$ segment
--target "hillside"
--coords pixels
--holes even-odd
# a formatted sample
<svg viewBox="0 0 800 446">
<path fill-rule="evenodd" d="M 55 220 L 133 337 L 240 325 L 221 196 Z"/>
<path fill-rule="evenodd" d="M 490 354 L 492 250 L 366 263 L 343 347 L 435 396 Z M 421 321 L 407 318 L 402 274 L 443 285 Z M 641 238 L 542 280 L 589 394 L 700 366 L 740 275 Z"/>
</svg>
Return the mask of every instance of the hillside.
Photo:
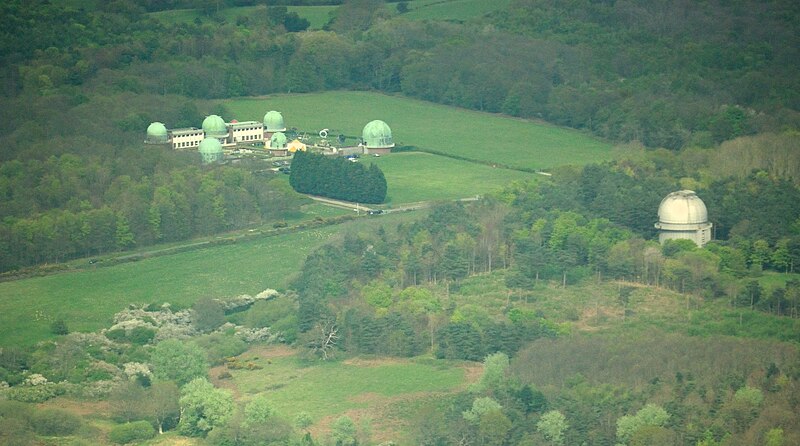
<svg viewBox="0 0 800 446">
<path fill-rule="evenodd" d="M 0 5 L 0 292 L 0 445 L 380 446 L 412 444 L 446 446 L 612 445 L 623 446 L 784 446 L 800 444 L 800 92 L 798 65 L 800 6 L 789 0 L 706 2 L 383 0 L 132 0 L 127 1 L 9 0 Z M 267 152 L 259 123 L 270 109 L 282 112 L 288 136 L 328 147 L 334 139 L 357 145 L 366 123 L 379 118 L 390 125 L 395 148 L 348 159 L 296 154 L 294 170 L 279 141 Z M 193 142 L 176 151 L 160 138 L 177 128 L 198 127 L 211 114 L 213 127 L 186 132 L 213 145 L 215 163 L 202 163 Z M 250 132 L 240 146 L 220 134 L 235 118 Z M 357 199 L 330 208 L 297 190 Z M 390 138 L 384 124 L 364 144 Z"/>
</svg>

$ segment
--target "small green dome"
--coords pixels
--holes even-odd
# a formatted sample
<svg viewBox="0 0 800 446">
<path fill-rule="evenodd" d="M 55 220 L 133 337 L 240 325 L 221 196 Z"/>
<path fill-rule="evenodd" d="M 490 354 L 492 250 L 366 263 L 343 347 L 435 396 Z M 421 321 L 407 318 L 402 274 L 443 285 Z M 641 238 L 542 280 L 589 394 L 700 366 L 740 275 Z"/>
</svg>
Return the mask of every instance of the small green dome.
<svg viewBox="0 0 800 446">
<path fill-rule="evenodd" d="M 227 137 L 228 133 L 227 127 L 224 121 L 220 116 L 216 115 L 210 115 L 205 118 L 202 124 L 202 128 L 208 138 L 209 137 L 222 138 Z"/>
<path fill-rule="evenodd" d="M 264 115 L 263 123 L 267 131 L 272 132 L 282 132 L 286 130 L 284 120 L 280 112 L 276 111 L 269 111 Z"/>
<path fill-rule="evenodd" d="M 221 162 L 223 158 L 223 150 L 222 145 L 219 140 L 213 137 L 206 137 L 199 145 L 198 149 L 202 159 L 203 163 Z"/>
<path fill-rule="evenodd" d="M 287 139 L 283 132 L 277 132 L 272 135 L 270 142 L 270 149 L 285 149 L 287 144 Z"/>
<path fill-rule="evenodd" d="M 168 133 L 166 128 L 164 124 L 160 122 L 154 122 L 149 125 L 147 129 L 147 133 L 146 142 L 152 144 L 163 144 L 168 142 Z"/>
<path fill-rule="evenodd" d="M 365 126 L 362 133 L 362 137 L 367 148 L 389 148 L 394 146 L 391 130 L 387 124 L 380 120 L 373 120 Z"/>
</svg>

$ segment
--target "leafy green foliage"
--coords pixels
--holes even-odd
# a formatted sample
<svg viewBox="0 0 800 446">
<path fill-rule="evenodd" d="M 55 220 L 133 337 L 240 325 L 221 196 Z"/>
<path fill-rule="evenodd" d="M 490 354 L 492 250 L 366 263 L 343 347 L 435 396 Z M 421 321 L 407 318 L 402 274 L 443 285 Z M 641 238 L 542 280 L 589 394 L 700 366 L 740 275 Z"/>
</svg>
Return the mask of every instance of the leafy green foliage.
<svg viewBox="0 0 800 446">
<path fill-rule="evenodd" d="M 670 417 L 666 410 L 654 404 L 648 404 L 638 411 L 633 415 L 625 415 L 617 420 L 617 436 L 618 440 L 624 443 L 629 441 L 639 430 L 648 427 L 661 427 L 665 425 Z"/>
<path fill-rule="evenodd" d="M 203 333 L 212 331 L 225 323 L 225 319 L 224 310 L 222 304 L 217 300 L 207 298 L 198 300 L 192 305 L 193 315 L 193 323 L 197 330 Z"/>
<path fill-rule="evenodd" d="M 323 155 L 300 151 L 294 156 L 290 178 L 290 183 L 296 191 L 354 202 L 367 203 L 381 203 L 386 199 L 387 183 L 383 173 L 377 165 L 373 164 L 367 167 L 359 163 L 353 163 L 343 157 L 327 157 Z"/>
<path fill-rule="evenodd" d="M 206 435 L 217 426 L 223 426 L 233 414 L 234 407 L 232 397 L 229 391 L 216 388 L 204 378 L 196 378 L 182 387 L 180 402 L 182 413 L 178 429 L 181 433 L 188 436 L 201 437 Z"/>
<path fill-rule="evenodd" d="M 31 420 L 32 426 L 35 432 L 40 435 L 51 436 L 66 436 L 74 434 L 82 425 L 81 419 L 76 415 L 70 412 L 59 409 L 43 409 L 35 412 Z"/>
<path fill-rule="evenodd" d="M 563 444 L 564 438 L 564 433 L 569 426 L 564 415 L 561 412 L 554 410 L 546 412 L 542 415 L 537 423 L 537 430 L 551 442 L 556 445 Z"/>
<path fill-rule="evenodd" d="M 157 378 L 174 381 L 181 386 L 197 378 L 206 376 L 208 367 L 206 361 L 206 356 L 205 352 L 192 343 L 188 343 L 175 339 L 169 339 L 158 343 L 155 347 L 151 356 L 151 361 L 153 365 L 153 373 Z"/>
<path fill-rule="evenodd" d="M 109 439 L 112 443 L 119 444 L 126 444 L 150 439 L 154 437 L 156 433 L 152 426 L 146 421 L 136 421 L 113 427 L 109 433 Z"/>
</svg>

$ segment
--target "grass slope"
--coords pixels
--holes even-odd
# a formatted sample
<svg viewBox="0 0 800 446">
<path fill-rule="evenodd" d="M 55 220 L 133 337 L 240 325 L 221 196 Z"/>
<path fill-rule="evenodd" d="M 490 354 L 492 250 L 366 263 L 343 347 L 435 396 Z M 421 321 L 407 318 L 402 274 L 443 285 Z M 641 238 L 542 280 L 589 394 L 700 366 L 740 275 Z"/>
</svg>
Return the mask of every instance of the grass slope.
<svg viewBox="0 0 800 446">
<path fill-rule="evenodd" d="M 403 15 L 402 17 L 413 20 L 438 20 L 463 22 L 473 18 L 480 17 L 497 10 L 505 9 L 510 4 L 510 0 L 495 0 L 491 1 L 481 0 L 423 0 L 409 2 L 409 12 Z"/>
<path fill-rule="evenodd" d="M 386 216 L 379 219 L 354 222 L 271 237 L 256 238 L 229 245 L 218 246 L 89 270 L 65 273 L 0 283 L 0 345 L 28 345 L 50 337 L 50 325 L 53 320 L 63 317 L 72 331 L 93 331 L 110 325 L 112 315 L 131 303 L 168 302 L 175 305 L 188 306 L 200 297 L 222 297 L 257 293 L 267 288 L 285 288 L 296 273 L 311 250 L 330 241 L 336 234 L 358 227 L 408 217 L 400 216 Z"/>
<path fill-rule="evenodd" d="M 324 128 L 331 129 L 334 134 L 339 133 L 360 137 L 364 125 L 374 119 L 384 120 L 391 128 L 396 145 L 412 145 L 452 155 L 523 168 L 545 169 L 568 164 L 579 165 L 611 159 L 611 145 L 574 130 L 562 128 L 536 122 L 430 103 L 402 97 L 366 92 L 337 91 L 310 94 L 280 95 L 223 101 L 232 114 L 225 119 L 261 120 L 268 110 L 277 110 L 282 112 L 287 126 L 314 133 Z"/>
<path fill-rule="evenodd" d="M 177 9 L 150 13 L 150 16 L 160 21 L 165 24 L 170 25 L 181 23 L 191 23 L 199 19 L 201 22 L 218 23 L 217 19 L 207 15 L 198 9 Z M 309 28 L 313 30 L 322 28 L 330 19 L 330 14 L 339 6 L 287 6 L 287 12 L 295 12 L 301 17 L 309 20 L 310 24 Z M 246 6 L 244 7 L 234 7 L 221 9 L 219 15 L 227 21 L 235 24 L 238 17 L 249 17 L 259 19 L 265 19 L 267 12 L 265 6 Z"/>
<path fill-rule="evenodd" d="M 232 379 L 219 382 L 220 386 L 232 389 L 242 402 L 258 395 L 266 396 L 279 415 L 291 421 L 302 411 L 312 416 L 315 437 L 320 438 L 332 420 L 346 414 L 357 422 L 369 419 L 376 441 L 395 440 L 406 431 L 408 421 L 395 414 L 397 407 L 424 398 L 461 389 L 467 383 L 466 365 L 457 362 L 407 359 L 353 360 L 343 361 L 317 362 L 310 365 L 299 361 L 294 351 L 279 347 L 254 348 L 240 357 L 264 368 L 259 370 L 231 370 Z M 476 369 L 480 366 L 471 364 L 469 369 Z"/>
<path fill-rule="evenodd" d="M 536 175 L 524 172 L 492 168 L 492 167 L 419 152 L 409 152 L 387 155 L 379 158 L 369 157 L 361 158 L 364 162 L 377 164 L 386 176 L 388 185 L 387 202 L 391 204 L 407 203 L 432 200 L 451 200 L 494 191 L 506 186 L 510 181 L 534 179 Z"/>
</svg>

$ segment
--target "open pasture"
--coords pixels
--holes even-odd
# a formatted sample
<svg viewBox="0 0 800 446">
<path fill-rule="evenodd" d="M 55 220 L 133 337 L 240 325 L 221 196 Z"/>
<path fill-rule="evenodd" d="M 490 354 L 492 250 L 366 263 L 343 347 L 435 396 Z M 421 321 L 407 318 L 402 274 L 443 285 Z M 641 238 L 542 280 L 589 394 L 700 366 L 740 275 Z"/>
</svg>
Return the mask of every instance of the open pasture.
<svg viewBox="0 0 800 446">
<path fill-rule="evenodd" d="M 204 22 L 209 22 L 215 19 L 205 14 L 199 9 L 180 9 L 178 10 L 169 10 L 150 13 L 150 16 L 166 24 L 187 23 L 192 23 L 197 20 Z M 301 17 L 307 19 L 310 23 L 309 29 L 321 29 L 330 19 L 330 15 L 338 6 L 321 5 L 323 6 L 287 6 L 287 11 L 296 13 Z M 262 4 L 261 6 L 248 6 L 224 8 L 220 10 L 219 15 L 227 21 L 231 23 L 236 23 L 238 17 L 250 17 L 259 20 L 266 20 L 267 10 Z"/>
<path fill-rule="evenodd" d="M 361 162 L 377 164 L 384 173 L 388 184 L 387 201 L 388 205 L 432 200 L 437 201 L 465 198 L 498 190 L 515 180 L 530 180 L 536 178 L 536 174 L 511 170 L 494 168 L 490 166 L 468 162 L 420 152 L 405 152 L 378 157 L 363 156 Z"/>
<path fill-rule="evenodd" d="M 410 216 L 399 214 L 372 219 L 363 219 L 326 227 L 309 229 L 277 236 L 246 239 L 234 244 L 222 245 L 124 263 L 112 266 L 5 282 L 0 283 L 0 345 L 29 345 L 51 337 L 50 326 L 53 320 L 63 318 L 71 331 L 93 331 L 110 325 L 112 316 L 129 304 L 168 303 L 185 308 L 201 297 L 228 297 L 244 294 L 255 294 L 267 288 L 284 289 L 300 268 L 309 252 L 340 234 L 366 226 L 388 224 Z"/>
<path fill-rule="evenodd" d="M 374 435 L 393 434 L 388 438 L 374 438 L 379 441 L 397 438 L 407 427 L 408 420 L 400 420 L 393 416 L 397 411 L 397 406 L 410 403 L 415 399 L 462 390 L 470 377 L 480 370 L 480 365 L 455 363 L 447 361 L 434 361 L 407 359 L 357 359 L 345 361 L 316 362 L 310 365 L 301 363 L 290 349 L 279 347 L 254 348 L 241 356 L 241 361 L 251 362 L 264 368 L 257 370 L 231 370 L 232 379 L 218 382 L 220 386 L 232 389 L 245 402 L 257 395 L 265 395 L 280 416 L 292 421 L 299 413 L 304 412 L 311 416 L 316 438 L 335 419 L 345 414 L 357 421 L 366 418 L 370 420 Z"/>
<path fill-rule="evenodd" d="M 438 20 L 463 22 L 473 18 L 480 17 L 497 10 L 505 9 L 511 0 L 494 0 L 490 2 L 483 0 L 420 0 L 408 2 L 409 11 L 402 17 L 413 20 Z"/>
<path fill-rule="evenodd" d="M 580 165 L 612 158 L 612 145 L 577 131 L 531 121 L 436 104 L 403 97 L 366 92 L 335 91 L 309 94 L 276 95 L 260 98 L 248 98 L 222 101 L 231 114 L 224 119 L 261 120 L 268 110 L 282 111 L 287 127 L 315 133 L 322 129 L 330 129 L 332 134 L 342 133 L 348 136 L 359 137 L 365 124 L 374 119 L 381 119 L 391 127 L 395 145 L 411 145 L 451 155 L 512 166 L 518 168 L 545 169 L 568 164 Z"/>
</svg>

